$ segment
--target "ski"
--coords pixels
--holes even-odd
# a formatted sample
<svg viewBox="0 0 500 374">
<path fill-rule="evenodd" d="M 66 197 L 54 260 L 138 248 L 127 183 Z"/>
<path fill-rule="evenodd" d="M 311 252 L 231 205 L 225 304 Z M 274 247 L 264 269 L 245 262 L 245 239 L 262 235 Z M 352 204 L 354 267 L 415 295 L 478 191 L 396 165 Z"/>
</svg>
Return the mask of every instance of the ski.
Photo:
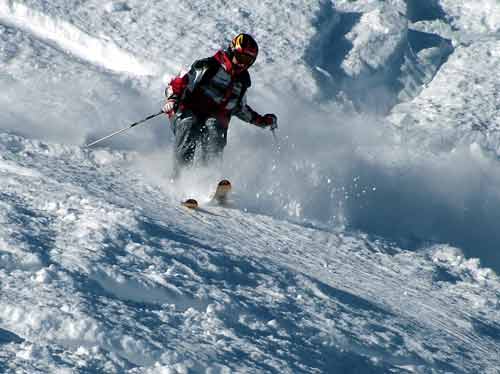
<svg viewBox="0 0 500 374">
<path fill-rule="evenodd" d="M 186 200 L 181 203 L 184 207 L 191 209 L 197 209 L 198 207 L 198 203 L 196 199 L 193 199 L 191 198 Z"/>
<path fill-rule="evenodd" d="M 217 185 L 215 192 L 211 198 L 209 203 L 218 205 L 222 206 L 227 205 L 229 196 L 232 189 L 232 186 L 229 180 L 225 179 L 220 181 Z M 180 203 L 185 207 L 191 209 L 198 209 L 199 205 L 197 199 L 190 198 Z"/>
<path fill-rule="evenodd" d="M 213 196 L 212 197 L 211 202 L 216 204 L 219 205 L 225 205 L 228 203 L 228 199 L 232 189 L 232 186 L 229 180 L 224 179 L 219 182 L 217 186 L 216 190 Z"/>
</svg>

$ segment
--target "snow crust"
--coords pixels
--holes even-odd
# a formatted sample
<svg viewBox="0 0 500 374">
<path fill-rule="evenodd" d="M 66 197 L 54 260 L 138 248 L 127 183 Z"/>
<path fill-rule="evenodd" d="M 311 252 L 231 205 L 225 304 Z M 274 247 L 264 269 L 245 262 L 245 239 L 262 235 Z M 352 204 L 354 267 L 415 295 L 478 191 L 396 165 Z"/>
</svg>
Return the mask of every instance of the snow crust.
<svg viewBox="0 0 500 374">
<path fill-rule="evenodd" d="M 465 139 L 476 138 L 482 143 L 496 152 L 498 147 L 497 133 L 500 125 L 500 114 L 498 104 L 500 42 L 495 38 L 486 38 L 469 46 L 459 46 L 431 83 L 424 89 L 420 95 L 411 102 L 399 105 L 394 109 L 393 114 L 397 124 L 406 128 L 411 132 L 433 132 L 435 136 L 426 135 L 426 141 L 441 141 L 439 148 L 443 149 L 443 145 L 455 146 Z M 481 67 L 480 71 L 468 67 L 481 60 Z"/>
<path fill-rule="evenodd" d="M 11 373 L 386 373 L 496 373 L 500 364 L 500 266 L 498 225 L 500 208 L 498 161 L 499 78 L 498 1 L 307 1 L 248 1 L 243 4 L 214 1 L 12 1 L 0 0 L 0 246 L 0 372 Z M 170 183 L 172 139 L 166 118 L 158 118 L 91 150 L 82 145 L 158 110 L 167 78 L 195 59 L 212 54 L 240 30 L 254 34 L 262 49 L 253 71 L 249 102 L 259 113 L 276 112 L 281 120 L 277 138 L 235 120 L 231 127 L 224 165 L 188 174 L 176 186 Z M 235 190 L 231 209 L 206 205 L 219 177 L 230 177 Z M 199 211 L 186 210 L 178 204 L 181 199 L 194 196 L 204 203 Z"/>
<path fill-rule="evenodd" d="M 402 1 L 392 1 L 363 14 L 359 22 L 345 37 L 352 42 L 353 46 L 351 50 L 344 60 L 342 66 L 348 75 L 358 75 L 362 73 L 366 74 L 366 70 L 375 70 L 379 69 L 390 60 L 391 56 L 406 39 L 407 21 L 404 15 L 405 8 Z"/>
<path fill-rule="evenodd" d="M 465 32 L 474 33 L 494 33 L 499 31 L 500 27 L 500 14 L 498 11 L 498 1 L 492 0 L 479 0 L 475 2 L 446 0 L 440 0 L 439 2 L 443 9 L 451 20 L 451 24 Z"/>
</svg>

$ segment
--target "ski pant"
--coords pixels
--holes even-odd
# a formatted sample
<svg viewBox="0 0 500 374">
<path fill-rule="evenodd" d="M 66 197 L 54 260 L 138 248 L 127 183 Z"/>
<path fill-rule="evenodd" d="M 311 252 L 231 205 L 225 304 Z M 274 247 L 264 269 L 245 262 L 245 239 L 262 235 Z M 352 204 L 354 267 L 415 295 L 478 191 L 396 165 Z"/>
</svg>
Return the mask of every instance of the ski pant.
<svg viewBox="0 0 500 374">
<path fill-rule="evenodd" d="M 173 132 L 175 136 L 175 167 L 178 172 L 181 168 L 198 164 L 205 166 L 222 158 L 223 150 L 227 142 L 227 127 L 215 117 L 201 117 L 194 114 L 190 111 L 184 112 L 178 112 L 172 119 L 171 123 Z"/>
</svg>

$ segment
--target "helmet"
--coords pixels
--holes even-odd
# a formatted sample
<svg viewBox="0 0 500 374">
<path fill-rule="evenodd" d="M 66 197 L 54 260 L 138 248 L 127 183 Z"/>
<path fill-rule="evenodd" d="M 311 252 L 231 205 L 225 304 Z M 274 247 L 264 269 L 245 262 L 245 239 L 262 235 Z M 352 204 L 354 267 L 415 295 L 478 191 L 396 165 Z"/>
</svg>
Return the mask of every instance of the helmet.
<svg viewBox="0 0 500 374">
<path fill-rule="evenodd" d="M 229 49 L 231 53 L 236 59 L 240 63 L 248 66 L 252 65 L 255 61 L 257 57 L 258 53 L 258 47 L 257 43 L 251 35 L 243 33 L 240 33 L 232 39 Z"/>
</svg>

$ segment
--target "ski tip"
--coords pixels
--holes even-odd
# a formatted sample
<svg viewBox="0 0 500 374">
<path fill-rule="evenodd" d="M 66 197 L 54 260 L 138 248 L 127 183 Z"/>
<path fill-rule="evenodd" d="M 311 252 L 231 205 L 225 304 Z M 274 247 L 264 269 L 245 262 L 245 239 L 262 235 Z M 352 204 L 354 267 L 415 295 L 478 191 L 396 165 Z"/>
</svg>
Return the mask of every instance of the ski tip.
<svg viewBox="0 0 500 374">
<path fill-rule="evenodd" d="M 232 186 L 229 180 L 223 179 L 225 180 L 221 180 L 218 184 L 216 192 L 216 196 L 222 194 L 224 195 L 230 192 L 232 188 Z"/>
<path fill-rule="evenodd" d="M 182 203 L 183 206 L 188 208 L 190 209 L 194 209 L 198 208 L 198 204 L 197 200 L 193 199 L 188 199 L 183 202 Z"/>
</svg>

